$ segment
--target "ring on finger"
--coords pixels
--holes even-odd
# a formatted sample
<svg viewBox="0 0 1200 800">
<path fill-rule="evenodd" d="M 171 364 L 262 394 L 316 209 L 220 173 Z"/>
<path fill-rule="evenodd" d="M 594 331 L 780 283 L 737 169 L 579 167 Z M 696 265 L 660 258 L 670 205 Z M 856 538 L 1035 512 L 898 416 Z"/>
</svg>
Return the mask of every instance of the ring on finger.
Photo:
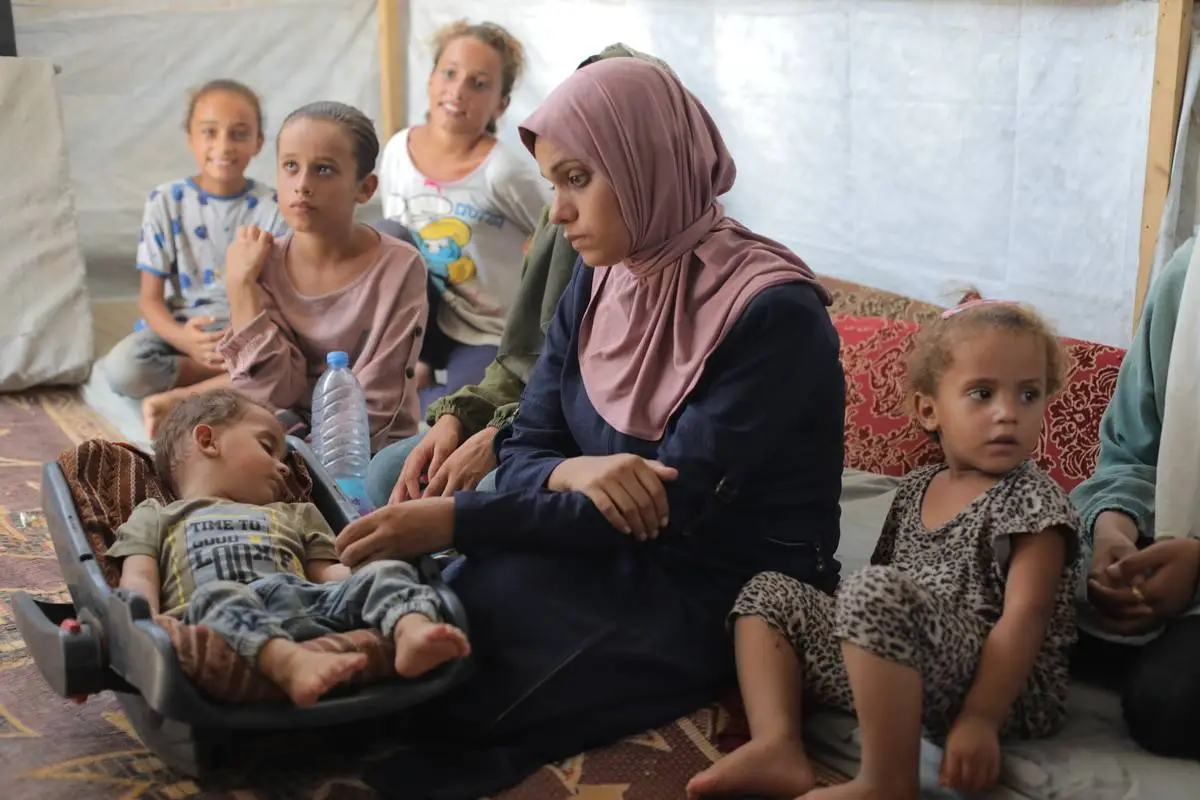
<svg viewBox="0 0 1200 800">
<path fill-rule="evenodd" d="M 1137 599 L 1139 603 L 1145 603 L 1145 596 L 1142 590 L 1136 586 L 1131 587 L 1131 592 L 1136 599 Z"/>
</svg>

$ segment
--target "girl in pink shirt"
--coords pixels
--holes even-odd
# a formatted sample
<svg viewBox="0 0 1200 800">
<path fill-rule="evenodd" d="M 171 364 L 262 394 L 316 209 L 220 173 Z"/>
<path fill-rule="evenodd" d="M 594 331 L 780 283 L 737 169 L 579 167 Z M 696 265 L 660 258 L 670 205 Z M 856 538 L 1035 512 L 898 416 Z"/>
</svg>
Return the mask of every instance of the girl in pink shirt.
<svg viewBox="0 0 1200 800">
<path fill-rule="evenodd" d="M 217 347 L 230 372 L 233 387 L 279 411 L 292 411 L 308 421 L 314 385 L 325 367 L 326 354 L 334 350 L 349 353 L 352 370 L 366 392 L 373 451 L 418 432 L 419 401 L 413 376 L 427 317 L 426 272 L 414 247 L 355 222 L 355 207 L 370 200 L 379 183 L 373 172 L 380 147 L 372 122 L 355 108 L 337 102 L 316 102 L 294 111 L 284 122 L 277 139 L 279 208 L 294 233 L 275 242 L 270 233 L 248 226 L 240 229 L 226 256 L 226 279 L 232 324 Z"/>
</svg>

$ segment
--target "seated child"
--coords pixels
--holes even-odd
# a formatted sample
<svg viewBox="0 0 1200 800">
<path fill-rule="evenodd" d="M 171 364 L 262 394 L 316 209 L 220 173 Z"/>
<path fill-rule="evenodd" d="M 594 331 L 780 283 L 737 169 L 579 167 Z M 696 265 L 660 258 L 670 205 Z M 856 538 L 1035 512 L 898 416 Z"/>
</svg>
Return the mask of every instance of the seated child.
<svg viewBox="0 0 1200 800">
<path fill-rule="evenodd" d="M 440 622 L 435 591 L 419 582 L 413 566 L 401 561 L 376 561 L 353 573 L 336 560 L 333 530 L 312 503 L 280 503 L 285 491 L 285 434 L 271 411 L 231 389 L 214 389 L 183 399 L 168 415 L 154 441 L 156 469 L 179 499 L 165 506 L 152 498 L 141 503 L 120 529 L 108 555 L 122 559 L 120 587 L 145 596 L 154 612 L 179 617 L 186 624 L 208 626 L 300 706 L 309 705 L 366 666 L 364 653 L 323 653 L 298 646 L 297 641 L 370 626 L 395 639 L 395 670 L 401 677 L 416 678 L 444 662 L 467 655 L 470 647 L 462 630 Z"/>
<path fill-rule="evenodd" d="M 428 112 L 424 122 L 396 133 L 384 148 L 379 174 L 385 222 L 378 229 L 393 236 L 400 227 L 410 229 L 428 267 L 429 318 L 414 376 L 419 388 L 421 414 L 437 399 L 482 379 L 487 365 L 495 358 L 508 312 L 516 298 L 522 273 L 524 249 L 537 226 L 539 212 L 552 198 L 532 159 L 513 152 L 496 137 L 498 121 L 505 112 L 525 64 L 522 44 L 501 26 L 488 22 L 472 24 L 462 19 L 444 26 L 433 37 L 434 62 L 427 86 Z M 435 375 L 444 370 L 442 383 Z"/>
<path fill-rule="evenodd" d="M 279 240 L 255 225 L 241 228 L 227 251 L 225 281 L 230 307 L 230 326 L 215 347 L 228 369 L 232 387 L 284 415 L 292 433 L 308 427 L 314 390 L 331 352 L 345 352 L 366 399 L 373 453 L 393 441 L 414 435 L 419 427 L 419 398 L 413 376 L 428 314 L 425 270 L 415 248 L 355 221 L 356 208 L 375 193 L 378 146 L 374 125 L 360 110 L 339 102 L 317 100 L 287 115 L 277 137 L 277 178 L 282 212 L 293 233 Z"/>
<path fill-rule="evenodd" d="M 215 346 L 229 322 L 230 311 L 224 283 L 225 255 L 240 225 L 256 225 L 282 237 L 288 230 L 278 207 L 274 188 L 246 177 L 247 167 L 264 145 L 262 104 L 254 91 L 235 80 L 211 80 L 192 95 L 184 122 L 188 146 L 196 160 L 196 175 L 164 184 L 151 192 L 145 206 L 136 259 L 141 283 L 138 304 L 142 317 L 134 332 L 118 343 L 99 365 L 114 392 L 140 400 L 149 437 L 178 397 L 229 383 L 229 376 Z"/>
<path fill-rule="evenodd" d="M 1001 767 L 1000 736 L 1043 737 L 1058 731 L 1065 719 L 1069 651 L 1076 637 L 1073 596 L 1079 520 L 1063 490 L 1030 460 L 1041 433 L 1046 405 L 1061 383 L 1064 357 L 1057 339 L 1035 312 L 1013 303 L 976 301 L 948 311 L 923 330 L 908 365 L 916 421 L 942 446 L 946 463 L 914 470 L 901 482 L 869 566 L 844 580 L 834 597 L 778 573 L 762 573 L 746 584 L 732 611 L 738 673 L 752 740 L 693 779 L 688 788 L 689 797 L 748 793 L 810 798 L 916 799 L 922 728 L 944 747 L 940 783 L 973 793 L 995 784 Z M 801 741 L 801 707 L 809 702 L 858 714 L 863 760 L 855 781 L 818 790 Z"/>
</svg>

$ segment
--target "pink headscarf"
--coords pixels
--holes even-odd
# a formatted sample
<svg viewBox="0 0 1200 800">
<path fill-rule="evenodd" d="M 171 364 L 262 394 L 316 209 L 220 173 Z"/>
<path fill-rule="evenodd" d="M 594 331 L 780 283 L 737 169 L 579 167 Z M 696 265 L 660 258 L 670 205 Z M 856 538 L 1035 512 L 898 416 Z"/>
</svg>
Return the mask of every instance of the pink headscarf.
<svg viewBox="0 0 1200 800">
<path fill-rule="evenodd" d="M 826 305 L 830 299 L 809 268 L 784 245 L 753 233 L 727 216 L 716 198 L 732 188 L 737 170 L 712 119 L 699 101 L 673 75 L 638 58 L 612 58 L 586 66 L 561 83 L 519 129 L 523 142 L 532 154 L 537 137 L 546 137 L 605 176 L 612 186 L 632 240 L 632 253 L 620 264 L 594 269 L 591 296 L 580 325 L 579 354 L 582 377 L 587 394 L 600 416 L 621 433 L 653 441 L 662 438 L 668 422 L 700 380 L 705 363 L 751 301 L 762 289 L 785 282 L 815 283 Z"/>
</svg>

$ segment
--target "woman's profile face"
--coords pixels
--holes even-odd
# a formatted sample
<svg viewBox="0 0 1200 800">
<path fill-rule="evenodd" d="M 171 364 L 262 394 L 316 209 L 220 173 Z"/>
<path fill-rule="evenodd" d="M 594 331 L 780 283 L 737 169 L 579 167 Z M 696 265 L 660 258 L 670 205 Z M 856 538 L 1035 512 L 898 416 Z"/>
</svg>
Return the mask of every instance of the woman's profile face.
<svg viewBox="0 0 1200 800">
<path fill-rule="evenodd" d="M 566 239 L 590 267 L 605 267 L 615 265 L 629 256 L 632 250 L 632 237 L 625 223 L 616 194 L 606 178 L 551 140 L 538 136 L 534 146 L 534 154 L 542 175 L 549 181 L 554 191 L 549 221 L 562 227 Z"/>
</svg>

